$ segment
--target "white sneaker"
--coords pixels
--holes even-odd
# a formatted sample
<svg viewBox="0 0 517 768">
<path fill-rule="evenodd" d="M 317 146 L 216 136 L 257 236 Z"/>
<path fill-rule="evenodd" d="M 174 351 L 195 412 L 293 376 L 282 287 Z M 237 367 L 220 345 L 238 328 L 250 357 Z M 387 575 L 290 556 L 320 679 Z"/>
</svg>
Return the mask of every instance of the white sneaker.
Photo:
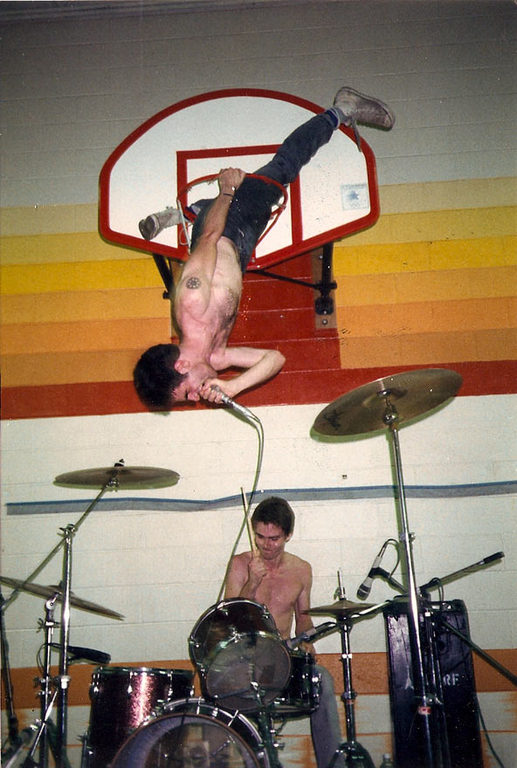
<svg viewBox="0 0 517 768">
<path fill-rule="evenodd" d="M 139 229 L 143 238 L 147 240 L 152 240 L 164 229 L 181 223 L 181 215 L 178 209 L 168 206 L 165 210 L 148 216 L 139 222 Z"/>
</svg>

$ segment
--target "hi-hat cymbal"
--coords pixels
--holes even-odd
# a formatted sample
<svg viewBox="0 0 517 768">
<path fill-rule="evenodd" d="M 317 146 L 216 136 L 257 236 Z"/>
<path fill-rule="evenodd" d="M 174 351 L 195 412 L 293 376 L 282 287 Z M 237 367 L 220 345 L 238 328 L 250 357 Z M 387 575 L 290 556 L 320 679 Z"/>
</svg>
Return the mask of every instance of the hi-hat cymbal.
<svg viewBox="0 0 517 768">
<path fill-rule="evenodd" d="M 12 578 L 0 576 L 0 582 L 12 587 L 12 588 L 24 591 L 34 595 L 43 597 L 47 599 L 51 598 L 58 593 L 57 601 L 61 602 L 63 597 L 62 586 L 45 586 Z M 121 614 L 99 605 L 79 598 L 72 593 L 70 597 L 70 605 L 77 608 L 114 619 L 123 620 L 125 617 Z"/>
<path fill-rule="evenodd" d="M 375 607 L 375 604 L 363 603 L 354 603 L 346 599 L 336 601 L 334 604 L 315 607 L 302 612 L 311 615 L 332 615 L 337 617 L 355 614 L 359 614 L 366 611 L 371 608 Z"/>
<path fill-rule="evenodd" d="M 88 488 L 94 487 L 103 488 L 108 484 L 111 488 L 135 489 L 158 488 L 175 485 L 179 479 L 179 474 L 171 470 L 151 467 L 138 467 L 113 466 L 106 468 L 97 468 L 74 471 L 57 476 L 54 481 L 55 485 L 67 487 Z"/>
<path fill-rule="evenodd" d="M 430 411 L 457 393 L 462 383 L 462 377 L 455 371 L 444 369 L 423 369 L 399 373 L 381 378 L 357 388 L 333 401 L 320 412 L 314 423 L 313 430 L 322 435 L 333 436 L 358 434 L 387 428 L 391 422 L 397 425 Z"/>
</svg>

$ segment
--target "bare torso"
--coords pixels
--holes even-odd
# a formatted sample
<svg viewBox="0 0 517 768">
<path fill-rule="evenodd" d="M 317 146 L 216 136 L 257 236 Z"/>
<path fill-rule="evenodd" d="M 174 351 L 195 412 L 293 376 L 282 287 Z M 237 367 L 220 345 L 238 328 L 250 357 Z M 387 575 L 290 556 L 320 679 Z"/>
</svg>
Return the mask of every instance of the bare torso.
<svg viewBox="0 0 517 768">
<path fill-rule="evenodd" d="M 202 313 L 192 311 L 191 299 L 197 299 L 196 292 L 188 289 L 188 280 L 196 278 L 197 263 L 195 251 L 186 263 L 175 295 L 174 310 L 176 322 L 181 331 L 182 339 L 187 340 L 195 338 L 200 340 L 206 360 L 217 368 L 218 362 L 218 354 L 223 351 L 236 319 L 242 290 L 242 277 L 236 249 L 232 242 L 222 236 L 217 243 L 217 255 L 207 303 Z"/>
<path fill-rule="evenodd" d="M 301 612 L 309 608 L 309 600 L 312 577 L 311 567 L 307 562 L 292 554 L 284 552 L 278 567 L 269 569 L 262 579 L 252 598 L 256 602 L 266 605 L 273 617 L 280 635 L 285 639 L 291 636 L 294 617 L 297 628 L 301 624 L 310 626 L 312 622 L 309 617 L 302 617 Z M 240 595 L 232 593 L 237 590 L 239 585 L 243 586 L 248 578 L 248 567 L 252 556 L 250 552 L 246 552 L 234 557 L 231 566 L 228 581 L 229 588 L 232 594 L 227 590 L 227 597 L 236 597 Z"/>
</svg>

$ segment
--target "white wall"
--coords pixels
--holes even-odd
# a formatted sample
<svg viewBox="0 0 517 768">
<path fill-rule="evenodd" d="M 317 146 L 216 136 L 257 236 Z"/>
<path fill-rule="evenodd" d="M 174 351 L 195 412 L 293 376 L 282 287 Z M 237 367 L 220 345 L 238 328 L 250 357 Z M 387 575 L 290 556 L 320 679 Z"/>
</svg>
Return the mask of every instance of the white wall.
<svg viewBox="0 0 517 768">
<path fill-rule="evenodd" d="M 215 89 L 248 86 L 285 91 L 327 106 L 340 86 L 347 83 L 385 99 L 397 112 L 397 131 L 386 134 L 363 129 L 366 140 L 373 136 L 381 185 L 428 181 L 513 175 L 516 167 L 508 164 L 508 151 L 515 146 L 513 101 L 514 69 L 511 47 L 515 32 L 515 6 L 510 0 L 380 1 L 305 3 L 285 6 L 153 15 L 149 9 L 128 17 L 107 13 L 81 18 L 7 24 L 4 28 L 2 72 L 3 91 L 2 206 L 93 203 L 97 200 L 98 173 L 108 155 L 135 127 L 160 110 L 184 98 Z"/>
</svg>

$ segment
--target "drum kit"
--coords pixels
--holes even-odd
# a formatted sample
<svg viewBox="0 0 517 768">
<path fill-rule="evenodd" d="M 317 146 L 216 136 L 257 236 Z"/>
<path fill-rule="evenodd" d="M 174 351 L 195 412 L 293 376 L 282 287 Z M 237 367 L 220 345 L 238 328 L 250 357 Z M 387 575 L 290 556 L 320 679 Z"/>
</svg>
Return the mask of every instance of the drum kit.
<svg viewBox="0 0 517 768">
<path fill-rule="evenodd" d="M 67 487 L 101 488 L 99 494 L 75 525 L 62 529 L 62 540 L 26 581 L 0 577 L 0 582 L 14 588 L 8 600 L 3 601 L 1 615 L 21 590 L 45 598 L 45 654 L 41 684 L 41 718 L 31 731 L 32 746 L 22 765 L 47 768 L 51 750 L 56 768 L 68 768 L 67 743 L 68 665 L 78 660 L 98 664 L 90 686 L 91 711 L 89 729 L 83 740 L 82 768 L 158 768 L 279 768 L 278 722 L 309 715 L 318 707 L 320 681 L 312 655 L 295 648 L 305 640 L 315 641 L 335 631 L 341 636 L 346 737 L 328 768 L 340 765 L 375 768 L 369 754 L 356 740 L 351 664 L 350 631 L 355 620 L 374 613 L 382 606 L 348 601 L 340 582 L 336 602 L 307 610 L 311 616 L 330 616 L 332 620 L 285 644 L 267 607 L 241 597 L 219 601 L 199 618 L 188 639 L 189 655 L 199 677 L 202 697 L 194 696 L 193 671 L 181 669 L 110 667 L 108 654 L 68 645 L 70 607 L 122 621 L 124 616 L 71 593 L 71 548 L 74 535 L 105 491 L 115 488 L 158 488 L 175 484 L 180 476 L 169 470 L 140 467 L 126 468 L 122 460 L 113 467 L 73 472 L 56 477 L 55 484 Z M 398 437 L 399 425 L 433 411 L 457 393 L 462 378 L 452 370 L 426 369 L 392 375 L 355 389 L 327 406 L 314 421 L 313 436 L 338 437 L 387 430 L 390 436 L 401 525 L 400 539 L 404 547 L 409 636 L 414 657 L 417 712 L 425 722 L 429 701 L 419 629 L 420 594 L 416 585 L 411 536 L 409 532 Z M 40 586 L 32 581 L 60 548 L 63 552 L 63 580 L 59 586 Z M 18 761 L 22 745 L 15 728 L 11 733 L 11 749 L 3 755 L 6 768 Z M 60 643 L 53 643 L 55 603 L 62 603 Z M 59 649 L 59 676 L 51 676 L 51 652 Z M 58 724 L 54 726 L 50 714 L 57 701 Z M 432 755 L 426 754 L 425 768 L 434 767 Z M 16 722 L 13 710 L 9 709 L 10 722 Z M 5 643 L 2 621 L 2 648 Z"/>
</svg>

